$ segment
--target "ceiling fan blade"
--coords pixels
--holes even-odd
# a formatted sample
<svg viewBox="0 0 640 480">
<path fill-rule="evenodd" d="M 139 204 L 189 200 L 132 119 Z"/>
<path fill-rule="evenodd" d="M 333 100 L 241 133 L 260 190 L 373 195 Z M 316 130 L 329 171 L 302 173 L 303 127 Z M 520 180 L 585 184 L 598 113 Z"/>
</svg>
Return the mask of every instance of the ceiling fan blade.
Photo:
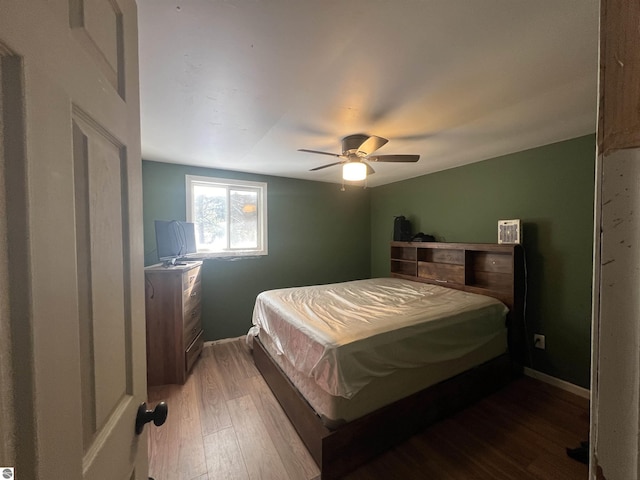
<svg viewBox="0 0 640 480">
<path fill-rule="evenodd" d="M 336 165 L 344 163 L 345 162 L 336 162 L 329 164 L 314 168 L 310 169 L 310 171 L 315 171 L 330 167 Z"/>
<path fill-rule="evenodd" d="M 368 163 L 363 161 L 362 163 L 364 163 L 366 165 L 367 169 L 367 176 L 371 175 L 375 173 L 375 171 Z"/>
<path fill-rule="evenodd" d="M 358 151 L 363 152 L 368 156 L 375 151 L 380 148 L 388 142 L 388 140 L 384 138 L 372 135 L 362 143 L 358 149 Z"/>
<path fill-rule="evenodd" d="M 377 162 L 417 162 L 421 156 L 417 155 L 404 155 L 384 155 L 368 157 L 367 158 L 368 161 Z"/>
<path fill-rule="evenodd" d="M 318 151 L 306 149 L 298 149 L 298 151 L 302 152 L 318 154 L 327 155 L 336 157 L 341 158 L 343 158 L 343 155 L 339 154 L 332 153 L 328 152 Z"/>
</svg>

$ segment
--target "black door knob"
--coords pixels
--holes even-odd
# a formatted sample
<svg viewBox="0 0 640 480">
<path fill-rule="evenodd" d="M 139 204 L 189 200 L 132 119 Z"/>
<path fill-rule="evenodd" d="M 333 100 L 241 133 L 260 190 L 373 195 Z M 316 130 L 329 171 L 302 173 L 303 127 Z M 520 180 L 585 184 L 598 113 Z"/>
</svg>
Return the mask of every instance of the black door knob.
<svg viewBox="0 0 640 480">
<path fill-rule="evenodd" d="M 147 410 L 147 405 L 143 402 L 139 407 L 137 412 L 135 430 L 136 434 L 141 434 L 145 424 L 152 421 L 157 426 L 163 425 L 168 415 L 168 405 L 164 402 L 159 402 L 153 410 Z"/>
</svg>

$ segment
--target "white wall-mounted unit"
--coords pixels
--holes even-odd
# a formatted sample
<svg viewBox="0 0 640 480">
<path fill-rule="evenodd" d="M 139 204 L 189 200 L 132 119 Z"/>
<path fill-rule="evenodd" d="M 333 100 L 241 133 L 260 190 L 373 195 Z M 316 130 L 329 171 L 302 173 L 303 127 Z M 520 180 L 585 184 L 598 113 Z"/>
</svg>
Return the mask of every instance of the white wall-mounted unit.
<svg viewBox="0 0 640 480">
<path fill-rule="evenodd" d="M 522 236 L 521 219 L 513 219 L 511 220 L 498 220 L 498 244 L 521 244 Z"/>
</svg>

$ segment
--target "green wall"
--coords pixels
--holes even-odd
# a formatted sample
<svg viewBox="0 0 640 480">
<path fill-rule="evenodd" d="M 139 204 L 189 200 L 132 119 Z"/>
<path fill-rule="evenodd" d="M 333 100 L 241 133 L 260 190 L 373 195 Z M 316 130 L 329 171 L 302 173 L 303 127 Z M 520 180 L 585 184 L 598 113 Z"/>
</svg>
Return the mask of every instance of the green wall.
<svg viewBox="0 0 640 480">
<path fill-rule="evenodd" d="M 375 188 L 371 195 L 372 276 L 389 276 L 389 241 L 392 237 L 393 216 L 404 215 L 412 221 L 413 230 L 432 234 L 440 241 L 452 242 L 497 243 L 497 220 L 517 218 L 523 221 L 523 234 L 528 276 L 526 315 L 528 337 L 532 340 L 534 332 L 546 335 L 546 351 L 530 348 L 529 363 L 534 369 L 587 388 L 590 380 L 590 345 L 595 137 L 590 135 Z"/>
<path fill-rule="evenodd" d="M 389 274 L 389 242 L 392 238 L 394 215 L 406 215 L 412 222 L 414 232 L 422 231 L 448 242 L 496 243 L 497 223 L 500 219 L 520 218 L 523 222 L 523 241 L 526 253 L 528 284 L 526 320 L 530 340 L 535 332 L 546 335 L 547 350 L 529 349 L 528 364 L 537 370 L 588 389 L 590 376 L 590 337 L 595 137 L 591 135 L 371 189 L 350 188 L 340 193 L 339 185 L 143 161 L 144 217 L 146 265 L 156 262 L 153 220 L 185 219 L 185 173 L 268 182 L 269 256 L 237 260 L 206 260 L 203 273 L 203 321 L 207 340 L 239 336 L 249 329 L 255 296 L 261 291 L 274 288 L 334 282 Z"/>
<path fill-rule="evenodd" d="M 184 220 L 186 213 L 185 174 L 268 182 L 268 256 L 232 260 L 206 260 L 203 267 L 203 324 L 206 340 L 243 336 L 251 325 L 251 317 L 256 295 L 262 291 L 276 288 L 336 282 L 370 277 L 370 189 L 350 188 L 341 193 L 340 185 L 153 162 L 143 160 L 143 192 L 145 265 L 156 263 L 154 220 Z"/>
</svg>

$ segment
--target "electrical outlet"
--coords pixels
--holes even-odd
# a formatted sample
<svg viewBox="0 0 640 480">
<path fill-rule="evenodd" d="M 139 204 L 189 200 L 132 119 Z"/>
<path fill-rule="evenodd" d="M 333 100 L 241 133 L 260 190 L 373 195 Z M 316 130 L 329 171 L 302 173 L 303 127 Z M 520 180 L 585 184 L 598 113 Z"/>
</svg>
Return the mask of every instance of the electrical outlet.
<svg viewBox="0 0 640 480">
<path fill-rule="evenodd" d="M 539 349 L 545 350 L 546 347 L 545 342 L 545 336 L 541 334 L 534 334 L 534 347 L 535 347 Z"/>
</svg>

